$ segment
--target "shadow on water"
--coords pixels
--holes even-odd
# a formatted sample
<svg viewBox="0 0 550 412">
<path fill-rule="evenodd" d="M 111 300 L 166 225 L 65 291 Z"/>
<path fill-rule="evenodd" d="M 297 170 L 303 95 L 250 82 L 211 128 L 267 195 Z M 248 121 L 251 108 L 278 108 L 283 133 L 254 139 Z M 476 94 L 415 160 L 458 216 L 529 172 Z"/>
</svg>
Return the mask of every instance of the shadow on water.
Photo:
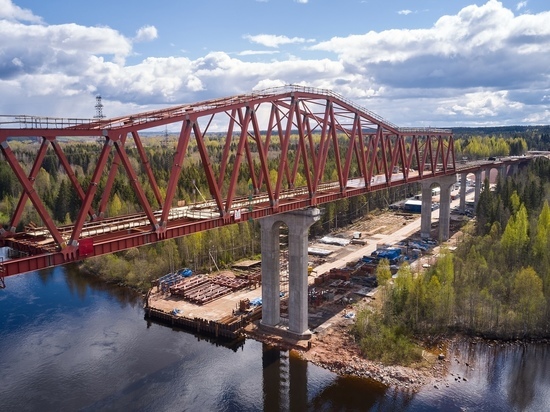
<svg viewBox="0 0 550 412">
<path fill-rule="evenodd" d="M 144 319 L 149 329 L 153 324 L 160 325 L 164 327 L 169 327 L 172 331 L 185 333 L 194 336 L 198 342 L 204 341 L 218 347 L 223 347 L 236 351 L 243 348 L 246 339 L 242 337 L 235 339 L 231 339 L 220 337 L 216 338 L 206 334 L 197 333 L 193 328 L 180 327 L 171 325 L 168 321 L 163 321 L 159 319 L 153 319 L 144 314 Z"/>
<path fill-rule="evenodd" d="M 320 372 L 318 367 L 309 363 L 293 353 L 284 352 L 264 344 L 262 350 L 263 410 L 268 412 L 284 411 L 371 411 L 395 411 L 406 410 L 413 398 L 414 394 L 391 388 L 369 379 L 347 376 L 336 376 L 326 370 L 328 379 L 323 383 L 307 381 Z"/>
</svg>

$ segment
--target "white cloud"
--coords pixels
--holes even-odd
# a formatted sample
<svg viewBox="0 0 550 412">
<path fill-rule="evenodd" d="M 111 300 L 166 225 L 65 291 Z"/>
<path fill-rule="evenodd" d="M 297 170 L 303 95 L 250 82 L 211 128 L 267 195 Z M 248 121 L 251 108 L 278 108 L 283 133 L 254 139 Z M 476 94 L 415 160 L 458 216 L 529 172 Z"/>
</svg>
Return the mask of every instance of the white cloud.
<svg viewBox="0 0 550 412">
<path fill-rule="evenodd" d="M 528 124 L 532 124 L 539 125 L 544 124 L 546 125 L 550 123 L 550 109 L 546 109 L 546 110 L 538 112 L 533 113 L 529 113 L 529 115 L 523 119 L 523 122 Z"/>
<path fill-rule="evenodd" d="M 407 9 L 405 10 L 401 10 L 397 12 L 398 14 L 403 15 L 407 15 L 412 13 L 412 11 Z"/>
<path fill-rule="evenodd" d="M 159 36 L 158 35 L 156 27 L 148 25 L 141 27 L 136 33 L 136 37 L 135 35 L 134 41 L 139 42 L 146 41 L 150 41 L 155 39 Z"/>
<path fill-rule="evenodd" d="M 523 1 L 519 2 L 516 6 L 516 10 L 518 11 L 526 7 L 527 5 L 527 1 Z"/>
<path fill-rule="evenodd" d="M 0 19 L 0 113 L 22 113 L 56 116 L 93 117 L 94 94 L 99 92 L 103 96 L 106 116 L 116 116 L 173 104 L 198 101 L 292 83 L 332 90 L 401 126 L 442 126 L 488 124 L 509 124 L 548 119 L 550 80 L 548 73 L 550 63 L 550 12 L 516 15 L 497 1 L 489 0 L 485 5 L 465 7 L 455 15 L 443 16 L 430 27 L 415 30 L 397 29 L 335 37 L 311 47 L 316 58 L 279 52 L 283 45 L 309 43 L 311 39 L 264 34 L 244 36 L 251 42 L 271 50 L 244 50 L 238 53 L 212 52 L 197 58 L 175 57 L 149 57 L 130 65 L 125 58 L 134 55 L 132 42 L 156 39 L 158 35 L 155 26 L 143 26 L 131 40 L 109 27 L 90 27 L 73 24 L 52 25 L 36 24 L 38 20 L 9 18 Z M 246 59 L 239 56 L 258 56 Z"/>
<path fill-rule="evenodd" d="M 468 116 L 485 117 L 489 116 L 492 117 L 498 115 L 503 109 L 508 110 L 522 110 L 523 104 L 509 100 L 507 91 L 498 91 L 494 92 L 486 91 L 481 91 L 466 94 L 452 106 L 452 110 L 456 113 L 460 113 Z"/>
<path fill-rule="evenodd" d="M 303 4 L 307 4 L 308 2 L 308 0 L 295 0 L 295 2 Z"/>
<path fill-rule="evenodd" d="M 441 17 L 431 28 L 410 30 L 406 29 L 382 31 L 344 37 L 336 37 L 311 47 L 312 50 L 334 52 L 346 66 L 347 71 L 372 76 L 376 81 L 395 87 L 411 87 L 415 84 L 433 89 L 441 87 L 519 87 L 537 81 L 548 83 L 547 70 L 550 62 L 550 12 L 516 16 L 497 1 L 491 0 L 482 6 L 467 6 L 456 15 Z"/>
<path fill-rule="evenodd" d="M 0 19 L 4 19 L 12 21 L 24 21 L 36 23 L 42 23 L 42 18 L 34 15 L 31 11 L 27 9 L 23 9 L 18 6 L 13 4 L 11 0 L 0 0 Z"/>
<path fill-rule="evenodd" d="M 242 36 L 246 39 L 254 43 L 260 44 L 266 47 L 278 48 L 280 45 L 302 43 L 311 42 L 314 40 L 307 40 L 304 38 L 296 37 L 290 38 L 286 36 L 280 35 L 261 34 L 257 35 L 248 35 Z"/>
<path fill-rule="evenodd" d="M 280 52 L 276 50 L 245 50 L 238 53 L 239 56 L 259 55 L 277 54 Z"/>
</svg>

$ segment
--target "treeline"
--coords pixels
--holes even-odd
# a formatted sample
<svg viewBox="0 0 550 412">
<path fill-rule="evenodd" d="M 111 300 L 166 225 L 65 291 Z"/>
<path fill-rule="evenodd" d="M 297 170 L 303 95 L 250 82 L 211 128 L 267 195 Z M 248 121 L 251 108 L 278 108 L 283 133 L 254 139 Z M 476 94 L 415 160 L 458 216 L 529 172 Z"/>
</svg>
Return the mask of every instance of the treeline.
<svg viewBox="0 0 550 412">
<path fill-rule="evenodd" d="M 521 137 L 506 139 L 502 137 L 490 137 L 473 136 L 469 137 L 455 139 L 455 152 L 457 162 L 464 157 L 473 160 L 485 158 L 492 156 L 497 156 L 501 157 L 508 156 L 519 156 L 523 154 L 527 151 L 528 145 L 527 141 Z"/>
<path fill-rule="evenodd" d="M 463 157 L 467 157 L 472 160 L 484 158 L 491 156 L 514 156 L 521 155 L 528 150 L 535 150 L 550 151 L 550 126 L 508 126 L 504 127 L 462 128 L 454 128 L 455 152 L 458 161 Z"/>
<path fill-rule="evenodd" d="M 410 341 L 412 337 L 459 332 L 501 339 L 550 337 L 550 182 L 550 160 L 541 158 L 532 162 L 528 168 L 515 176 L 500 179 L 493 191 L 486 180 L 477 208 L 477 222 L 466 229 L 454 252 L 443 249 L 436 262 L 423 273 L 414 273 L 406 263 L 398 270 L 396 279 L 392 279 L 388 262 L 384 262 L 378 267 L 377 274 L 384 303 L 379 315 L 366 309 L 360 313 L 354 331 L 365 352 L 372 355 L 381 346 L 389 342 L 374 342 L 368 334 L 375 330 L 384 331 L 393 345 L 401 341 L 400 352 L 418 355 Z"/>
</svg>

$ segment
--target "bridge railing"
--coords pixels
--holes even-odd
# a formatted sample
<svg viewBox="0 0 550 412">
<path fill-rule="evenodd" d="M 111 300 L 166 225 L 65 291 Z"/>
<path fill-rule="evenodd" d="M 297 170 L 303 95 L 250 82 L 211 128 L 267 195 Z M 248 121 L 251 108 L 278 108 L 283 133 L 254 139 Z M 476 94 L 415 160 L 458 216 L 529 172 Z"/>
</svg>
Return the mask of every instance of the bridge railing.
<svg viewBox="0 0 550 412">
<path fill-rule="evenodd" d="M 99 120 L 95 119 L 75 118 L 67 118 L 47 117 L 27 115 L 0 115 L 0 128 L 38 129 L 59 129 L 83 126 L 84 125 L 97 124 Z"/>
</svg>

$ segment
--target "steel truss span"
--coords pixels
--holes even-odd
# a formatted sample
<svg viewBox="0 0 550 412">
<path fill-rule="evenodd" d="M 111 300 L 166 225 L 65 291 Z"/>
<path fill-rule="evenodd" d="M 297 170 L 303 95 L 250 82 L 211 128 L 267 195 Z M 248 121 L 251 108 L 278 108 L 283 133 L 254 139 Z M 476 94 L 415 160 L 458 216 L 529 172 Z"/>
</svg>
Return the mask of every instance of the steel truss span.
<svg viewBox="0 0 550 412">
<path fill-rule="evenodd" d="M 23 256 L 2 262 L 0 276 L 7 276 L 101 255 L 239 222 L 317 205 L 427 178 L 456 173 L 452 131 L 446 129 L 426 128 L 401 128 L 330 91 L 293 86 L 272 89 L 109 119 L 65 119 L 29 116 L 0 116 L 0 151 L 20 184 L 22 193 L 19 202 L 0 235 L 2 244 L 23 252 Z M 73 225 L 58 226 L 33 185 L 46 155 L 55 156 L 80 200 L 80 208 Z M 144 134 L 169 128 L 178 131 L 168 182 L 158 182 L 148 159 Z M 77 177 L 59 140 L 99 141 L 97 163 L 85 187 Z M 118 173 L 127 174 L 141 208 L 141 213 L 121 216 L 107 216 L 107 207 L 112 196 L 115 178 Z M 182 175 L 182 167 L 191 163 L 198 164 L 209 188 L 199 203 L 178 206 L 178 183 L 187 177 Z M 39 140 L 31 169 L 24 168 L 11 147 L 16 140 Z M 16 231 L 29 200 L 43 221 L 38 225 L 29 225 L 23 233 Z M 336 163 L 336 175 L 328 176 L 324 169 L 329 158 Z M 208 149 L 207 140 L 219 140 L 219 151 L 215 153 Z M 247 193 L 242 193 L 243 181 L 247 181 Z M 146 196 L 147 190 L 152 190 L 153 195 Z M 99 193 L 100 180 L 104 189 Z"/>
</svg>

